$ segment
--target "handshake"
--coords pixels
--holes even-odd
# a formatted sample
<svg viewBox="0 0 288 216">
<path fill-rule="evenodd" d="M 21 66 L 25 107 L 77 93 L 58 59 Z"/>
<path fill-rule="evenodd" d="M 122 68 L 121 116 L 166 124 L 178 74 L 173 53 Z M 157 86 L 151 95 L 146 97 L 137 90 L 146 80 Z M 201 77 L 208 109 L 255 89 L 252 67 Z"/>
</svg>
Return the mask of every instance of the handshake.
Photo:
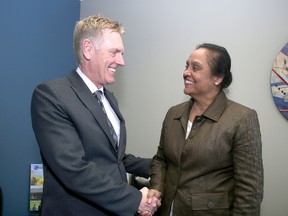
<svg viewBox="0 0 288 216">
<path fill-rule="evenodd" d="M 152 189 L 149 190 L 147 187 L 144 187 L 140 190 L 142 194 L 142 199 L 138 209 L 137 213 L 142 216 L 150 216 L 154 215 L 154 214 L 161 205 L 161 194 L 159 191 Z"/>
</svg>

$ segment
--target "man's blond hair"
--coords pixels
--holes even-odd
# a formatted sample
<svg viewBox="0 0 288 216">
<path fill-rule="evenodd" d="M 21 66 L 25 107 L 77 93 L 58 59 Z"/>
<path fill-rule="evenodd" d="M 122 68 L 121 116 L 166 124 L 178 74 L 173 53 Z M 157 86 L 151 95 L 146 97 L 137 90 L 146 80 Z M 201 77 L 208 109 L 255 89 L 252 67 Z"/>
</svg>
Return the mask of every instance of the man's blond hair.
<svg viewBox="0 0 288 216">
<path fill-rule="evenodd" d="M 94 15 L 95 16 L 90 16 L 83 19 L 78 22 L 77 23 L 74 30 L 74 34 L 73 38 L 74 42 L 74 50 L 77 60 L 78 64 L 80 64 L 82 56 L 81 53 L 82 43 L 84 39 L 89 39 L 94 42 L 94 45 L 97 45 L 97 43 L 102 36 L 103 32 L 103 30 L 108 29 L 109 29 L 113 31 L 118 32 L 122 35 L 124 33 L 124 29 L 122 25 L 118 22 L 113 20 L 111 20 L 101 15 L 96 16 Z"/>
</svg>

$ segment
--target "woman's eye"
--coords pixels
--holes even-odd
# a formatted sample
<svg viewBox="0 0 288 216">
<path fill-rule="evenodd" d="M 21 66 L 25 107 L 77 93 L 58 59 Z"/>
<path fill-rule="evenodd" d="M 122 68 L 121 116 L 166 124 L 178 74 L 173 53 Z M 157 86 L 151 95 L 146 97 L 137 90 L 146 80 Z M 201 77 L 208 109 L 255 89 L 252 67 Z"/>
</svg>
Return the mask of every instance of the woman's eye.
<svg viewBox="0 0 288 216">
<path fill-rule="evenodd" d="M 193 71 L 198 71 L 200 68 L 198 66 L 194 66 L 192 67 Z"/>
</svg>

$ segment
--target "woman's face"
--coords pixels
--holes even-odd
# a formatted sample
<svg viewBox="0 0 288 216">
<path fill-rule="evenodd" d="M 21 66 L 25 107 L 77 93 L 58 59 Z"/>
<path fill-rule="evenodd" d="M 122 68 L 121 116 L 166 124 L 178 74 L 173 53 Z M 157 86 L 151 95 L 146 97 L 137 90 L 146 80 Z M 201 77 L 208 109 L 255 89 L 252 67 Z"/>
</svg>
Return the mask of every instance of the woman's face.
<svg viewBox="0 0 288 216">
<path fill-rule="evenodd" d="M 210 95 L 214 95 L 220 90 L 219 85 L 222 80 L 217 77 L 212 75 L 211 67 L 208 64 L 209 50 L 203 48 L 199 48 L 192 53 L 186 63 L 186 68 L 183 74 L 184 82 L 184 93 L 193 97 L 193 98 L 198 97 L 205 97 Z"/>
</svg>

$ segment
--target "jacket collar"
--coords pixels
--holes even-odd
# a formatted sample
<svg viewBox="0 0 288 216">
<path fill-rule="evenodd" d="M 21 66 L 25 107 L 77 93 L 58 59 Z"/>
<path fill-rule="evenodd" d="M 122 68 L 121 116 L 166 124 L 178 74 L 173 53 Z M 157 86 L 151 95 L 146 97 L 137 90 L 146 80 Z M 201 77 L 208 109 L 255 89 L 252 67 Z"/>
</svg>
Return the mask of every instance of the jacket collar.
<svg viewBox="0 0 288 216">
<path fill-rule="evenodd" d="M 101 107 L 94 104 L 98 104 L 96 99 L 95 97 L 82 79 L 76 71 L 77 70 L 73 70 L 67 77 L 71 83 L 71 87 L 85 106 L 87 107 L 103 129 L 109 138 L 112 144 L 114 140 L 110 132 L 106 117 L 103 113 L 103 111 Z M 125 136 L 124 133 L 125 133 L 124 122 L 123 116 L 121 114 L 117 105 L 117 101 L 113 95 L 113 93 L 104 88 L 103 88 L 106 97 L 115 112 L 118 116 L 120 120 L 120 145 L 120 146 L 124 145 L 121 142 L 125 144 L 125 140 L 123 140 Z M 123 151 L 119 146 L 119 151 L 121 151 L 122 155 L 124 150 Z"/>
<path fill-rule="evenodd" d="M 221 91 L 220 91 L 214 100 L 211 104 L 203 114 L 203 116 L 204 116 L 214 121 L 218 121 L 226 106 L 228 102 L 228 100 L 223 90 Z"/>
<path fill-rule="evenodd" d="M 226 95 L 223 90 L 221 91 L 220 91 L 214 100 L 211 104 L 202 115 L 203 116 L 210 119 L 214 121 L 218 121 L 228 102 Z M 185 124 L 186 124 L 189 118 L 190 111 L 192 106 L 194 102 L 194 100 L 192 97 L 190 100 L 186 102 L 179 105 L 179 107 L 178 111 L 176 111 L 175 115 L 175 119 L 179 119 L 181 118 Z"/>
</svg>

